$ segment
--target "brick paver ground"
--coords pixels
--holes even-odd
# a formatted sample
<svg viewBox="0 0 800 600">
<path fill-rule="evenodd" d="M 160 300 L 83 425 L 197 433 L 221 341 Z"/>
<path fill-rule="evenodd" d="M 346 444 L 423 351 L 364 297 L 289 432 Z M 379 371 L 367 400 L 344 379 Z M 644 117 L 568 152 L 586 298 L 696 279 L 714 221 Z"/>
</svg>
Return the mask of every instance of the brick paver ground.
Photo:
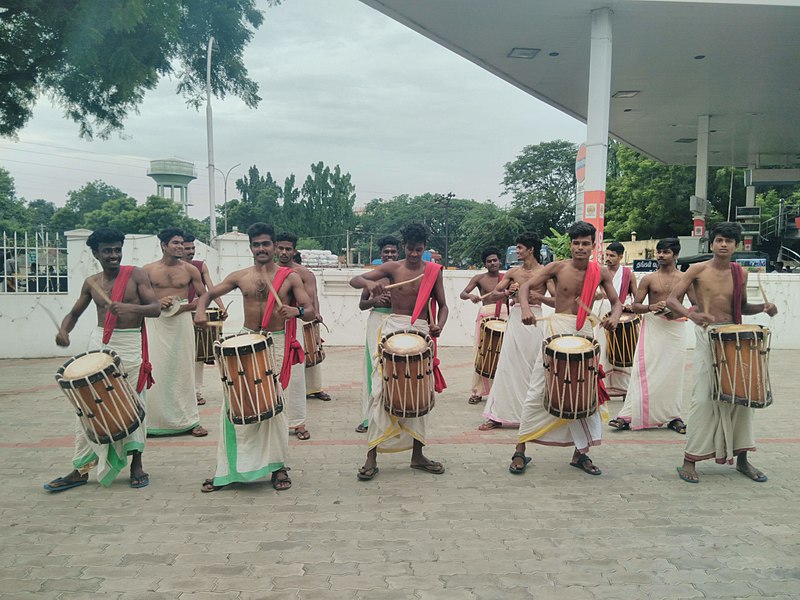
<svg viewBox="0 0 800 600">
<path fill-rule="evenodd" d="M 58 494 L 47 494 L 41 484 L 70 470 L 73 418 L 52 377 L 62 359 L 0 361 L 0 476 L 0 594 L 3 598 L 234 599 L 512 599 L 521 598 L 580 600 L 659 598 L 800 598 L 800 538 L 797 502 L 800 479 L 796 375 L 800 351 L 773 351 L 772 372 L 776 403 L 757 415 L 758 450 L 752 461 L 771 477 L 764 485 L 748 481 L 731 467 L 702 463 L 700 485 L 688 485 L 676 477 L 685 438 L 671 431 L 614 432 L 605 427 L 603 445 L 591 453 L 604 475 L 594 478 L 569 467 L 570 449 L 532 447 L 533 464 L 523 477 L 507 472 L 515 435 L 512 430 L 477 432 L 482 406 L 469 406 L 470 351 L 463 348 L 443 348 L 443 365 L 450 387 L 439 399 L 431 418 L 429 456 L 445 463 L 447 474 L 436 476 L 409 469 L 409 453 L 380 456 L 381 472 L 372 483 L 357 482 L 355 474 L 365 455 L 365 437 L 352 431 L 360 418 L 361 348 L 331 348 L 324 364 L 325 384 L 334 402 L 310 401 L 308 425 L 313 438 L 290 443 L 293 489 L 278 494 L 266 483 L 234 486 L 212 494 L 200 493 L 200 482 L 213 471 L 221 390 L 209 366 L 202 420 L 212 433 L 205 439 L 182 437 L 150 441 L 144 459 L 152 484 L 141 490 L 130 489 L 123 475 L 109 489 L 91 484 Z M 690 367 L 685 392 L 692 386 Z"/>
</svg>

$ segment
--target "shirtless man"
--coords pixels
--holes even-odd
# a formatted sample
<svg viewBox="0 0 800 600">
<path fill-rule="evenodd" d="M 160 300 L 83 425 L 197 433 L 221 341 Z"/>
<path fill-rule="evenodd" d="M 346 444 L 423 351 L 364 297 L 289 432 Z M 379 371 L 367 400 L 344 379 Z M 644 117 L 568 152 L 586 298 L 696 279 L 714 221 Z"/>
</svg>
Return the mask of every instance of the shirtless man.
<svg viewBox="0 0 800 600">
<path fill-rule="evenodd" d="M 664 238 L 657 243 L 656 251 L 658 270 L 645 276 L 638 285 L 631 307 L 634 313 L 643 314 L 639 339 L 634 353 L 632 374 L 623 406 L 616 418 L 609 420 L 608 425 L 621 430 L 654 428 L 664 426 L 685 435 L 686 427 L 680 415 L 683 403 L 683 383 L 686 351 L 684 319 L 676 320 L 674 314 L 666 308 L 666 301 L 671 291 L 681 279 L 682 273 L 675 267 L 681 245 L 677 238 Z"/>
<path fill-rule="evenodd" d="M 493 294 L 494 289 L 501 280 L 499 273 L 501 264 L 500 253 L 496 248 L 485 248 L 481 254 L 482 261 L 487 271 L 476 275 L 472 277 L 460 295 L 461 300 L 469 300 L 474 304 L 483 304 L 478 312 L 476 320 L 474 348 L 474 354 L 477 354 L 480 340 L 480 325 L 484 317 L 497 316 L 506 319 L 508 315 L 507 308 L 504 302 L 499 302 L 504 296 Z M 492 380 L 473 371 L 471 394 L 468 404 L 478 404 L 483 400 L 483 396 L 488 394 L 492 385 Z M 472 292 L 477 288 L 477 293 Z"/>
<path fill-rule="evenodd" d="M 349 284 L 355 288 L 368 290 L 370 297 L 377 297 L 384 293 L 385 279 L 393 284 L 410 281 L 423 275 L 423 281 L 413 281 L 392 290 L 391 299 L 392 314 L 388 316 L 383 327 L 383 335 L 402 330 L 414 330 L 423 335 L 439 336 L 449 314 L 444 292 L 441 266 L 423 261 L 422 256 L 426 246 L 428 233 L 424 225 L 412 222 L 401 230 L 405 260 L 386 262 L 361 276 L 354 277 Z M 443 465 L 424 456 L 422 449 L 425 444 L 425 433 L 428 414 L 414 418 L 400 418 L 385 411 L 379 396 L 372 397 L 369 412 L 369 448 L 365 465 L 358 471 L 358 479 L 364 481 L 372 480 L 378 474 L 377 451 L 395 452 L 412 448 L 411 467 L 435 474 L 442 474 L 445 470 Z M 435 301 L 439 308 L 436 320 L 432 323 L 429 314 L 430 298 Z M 419 294 L 424 306 L 414 322 L 412 318 Z M 426 271 L 431 274 L 436 273 L 435 281 L 425 276 Z"/>
<path fill-rule="evenodd" d="M 532 371 L 541 351 L 542 334 L 540 329 L 522 324 L 520 307 L 516 297 L 520 286 L 527 281 L 543 268 L 540 261 L 542 243 L 537 233 L 525 232 L 515 238 L 517 254 L 523 264 L 509 269 L 495 289 L 496 294 L 503 294 L 512 304 L 500 354 L 494 383 L 483 415 L 487 421 L 478 426 L 478 430 L 490 430 L 505 426 L 516 427 L 520 423 L 523 403 Z M 543 297 L 547 290 L 545 283 L 529 292 L 529 302 L 533 303 L 541 317 L 541 304 L 545 302 L 552 306 L 553 299 Z"/>
<path fill-rule="evenodd" d="M 148 394 L 147 413 L 147 425 L 148 435 L 171 435 L 188 432 L 195 437 L 207 436 L 208 432 L 200 425 L 194 381 L 195 344 L 191 314 L 197 302 L 188 302 L 188 290 L 191 285 L 198 297 L 205 292 L 200 272 L 195 266 L 182 260 L 184 252 L 184 232 L 177 228 L 167 228 L 158 234 L 163 258 L 143 267 L 149 277 L 161 307 L 161 316 L 147 321 L 151 357 L 156 383 Z"/>
<path fill-rule="evenodd" d="M 713 400 L 712 383 L 713 370 L 708 325 L 741 322 L 741 316 L 765 313 L 772 317 L 777 313 L 777 306 L 768 302 L 755 304 L 747 302 L 747 274 L 731 259 L 741 238 L 741 227 L 738 223 L 724 222 L 715 226 L 710 234 L 713 259 L 691 266 L 672 290 L 667 301 L 667 307 L 678 316 L 686 317 L 695 324 L 696 343 L 694 353 L 695 384 L 687 421 L 687 440 L 683 465 L 677 468 L 679 478 L 690 483 L 699 483 L 699 476 L 695 466 L 698 461 L 713 458 L 720 464 L 732 464 L 735 456 L 737 470 L 755 482 L 764 482 L 768 478 L 748 461 L 748 451 L 755 450 L 753 415 L 755 409 Z M 690 289 L 694 290 L 699 311 L 689 311 L 683 305 L 681 299 Z"/>
<path fill-rule="evenodd" d="M 379 397 L 382 385 L 379 366 L 377 348 L 380 338 L 380 332 L 384 322 L 391 312 L 391 291 L 386 291 L 381 295 L 371 298 L 366 289 L 362 291 L 359 303 L 359 310 L 370 310 L 366 328 L 364 367 L 364 380 L 362 388 L 362 412 L 363 420 L 355 428 L 356 433 L 366 433 L 368 429 L 368 412 L 371 396 Z M 400 241 L 392 235 L 379 238 L 377 244 L 379 248 L 381 263 L 396 261 L 399 255 L 398 249 L 400 245 Z M 388 278 L 381 282 L 389 285 Z"/>
<path fill-rule="evenodd" d="M 548 264 L 521 285 L 518 293 L 523 323 L 537 325 L 537 318 L 529 307 L 528 290 L 538 288 L 551 281 L 555 284 L 555 313 L 542 323 L 545 337 L 560 334 L 592 336 L 592 328 L 576 299 L 583 298 L 583 304 L 589 304 L 600 284 L 611 303 L 611 313 L 602 325 L 611 331 L 617 325 L 622 309 L 608 270 L 590 261 L 597 230 L 590 224 L 579 220 L 569 228 L 571 259 Z M 537 361 L 532 374 L 524 403 L 518 441 L 509 469 L 512 474 L 524 474 L 530 459 L 525 454 L 526 442 L 532 442 L 545 445 L 574 446 L 574 453 L 570 464 L 590 475 L 600 475 L 601 471 L 592 462 L 588 455 L 589 447 L 601 444 L 601 418 L 597 412 L 586 418 L 566 421 L 551 415 L 543 405 L 545 378 L 543 362 Z"/>
<path fill-rule="evenodd" d="M 96 308 L 97 326 L 90 340 L 90 349 L 113 349 L 120 357 L 132 387 L 137 388 L 142 360 L 141 328 L 144 318 L 158 316 L 160 309 L 146 273 L 139 267 L 127 267 L 131 272 L 120 301 L 107 303 L 100 290 L 108 297 L 115 295 L 114 286 L 120 274 L 124 234 L 114 229 L 100 228 L 93 232 L 86 242 L 103 271 L 87 278 L 73 307 L 63 320 L 56 339 L 57 346 L 66 347 L 70 345 L 69 335 L 86 309 L 93 301 Z M 98 481 L 105 486 L 110 485 L 120 470 L 118 462 L 109 459 L 109 449 L 113 449 L 115 456 L 125 458 L 131 454 L 130 487 L 139 488 L 149 485 L 149 476 L 142 468 L 142 454 L 145 442 L 145 433 L 141 427 L 128 436 L 111 444 L 96 444 L 90 441 L 80 423 L 80 419 L 76 416 L 74 471 L 43 486 L 49 492 L 58 492 L 87 483 L 89 470 L 98 464 Z M 107 342 L 103 342 L 105 325 L 108 311 L 116 318 L 116 324 L 109 318 Z M 144 401 L 145 390 L 143 386 L 138 396 Z"/>
<path fill-rule="evenodd" d="M 296 318 L 310 323 L 316 316 L 314 306 L 299 275 L 290 269 L 280 268 L 274 262 L 274 228 L 266 223 L 254 223 L 247 231 L 254 260 L 253 266 L 232 273 L 200 298 L 195 318 L 195 325 L 204 326 L 206 318 L 205 310 L 212 300 L 237 289 L 241 290 L 244 306 L 244 332 L 267 331 L 273 340 L 274 370 L 282 372 L 281 395 L 289 375 L 294 376 L 294 371 L 291 367 L 291 353 L 285 350 L 291 348 L 298 328 Z M 234 482 L 246 482 L 271 474 L 273 487 L 280 491 L 291 487 L 285 464 L 288 448 L 289 425 L 286 410 L 261 422 L 235 426 L 226 418 L 227 396 L 221 411 L 221 433 L 218 445 L 216 475 L 203 483 L 202 491 L 210 492 Z M 283 306 L 278 307 L 275 301 L 270 301 L 270 291 L 267 282 L 273 283 Z M 269 305 L 271 310 L 266 328 L 263 319 Z"/>
<path fill-rule="evenodd" d="M 195 236 L 185 232 L 183 245 L 184 251 L 182 260 L 195 266 L 200 272 L 204 289 L 210 289 L 214 285 L 212 280 L 210 274 L 206 261 L 202 260 L 193 260 L 196 253 Z M 198 405 L 205 405 L 206 401 L 203 396 L 202 391 L 204 376 L 204 368 L 205 364 L 214 364 L 213 358 L 206 363 L 195 361 L 195 387 L 197 402 Z M 218 299 L 216 303 L 221 313 L 220 320 L 225 320 L 228 316 L 226 312 L 224 304 Z M 187 298 L 190 304 L 195 300 L 195 291 L 190 285 Z"/>
</svg>

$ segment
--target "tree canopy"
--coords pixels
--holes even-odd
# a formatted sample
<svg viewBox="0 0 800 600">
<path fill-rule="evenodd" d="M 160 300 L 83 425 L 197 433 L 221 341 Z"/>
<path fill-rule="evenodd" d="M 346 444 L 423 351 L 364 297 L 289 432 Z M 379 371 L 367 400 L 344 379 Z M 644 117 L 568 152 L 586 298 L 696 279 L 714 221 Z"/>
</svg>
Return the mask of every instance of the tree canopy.
<svg viewBox="0 0 800 600">
<path fill-rule="evenodd" d="M 258 85 L 249 78 L 243 60 L 243 51 L 264 19 L 254 0 L 162 0 L 157 2 L 78 0 L 10 0 L 3 3 L 0 14 L 0 135 L 13 136 L 30 118 L 38 95 L 43 92 L 64 109 L 65 115 L 79 125 L 80 135 L 86 137 L 107 137 L 111 132 L 122 129 L 125 117 L 140 105 L 147 90 L 153 89 L 161 77 L 171 75 L 178 80 L 177 90 L 192 106 L 199 106 L 204 100 L 206 71 L 206 50 L 209 36 L 214 36 L 220 51 L 212 62 L 212 91 L 219 98 L 233 93 L 252 108 L 259 103 Z M 269 5 L 279 4 L 280 0 L 268 0 Z"/>
</svg>

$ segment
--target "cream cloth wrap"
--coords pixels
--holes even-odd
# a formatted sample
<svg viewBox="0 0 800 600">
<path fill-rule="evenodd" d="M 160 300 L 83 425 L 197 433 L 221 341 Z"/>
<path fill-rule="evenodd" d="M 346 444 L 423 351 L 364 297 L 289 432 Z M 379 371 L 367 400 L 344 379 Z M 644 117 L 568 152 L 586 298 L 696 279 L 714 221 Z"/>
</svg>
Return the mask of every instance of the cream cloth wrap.
<svg viewBox="0 0 800 600">
<path fill-rule="evenodd" d="M 377 402 L 381 394 L 382 384 L 378 356 L 378 345 L 382 336 L 382 328 L 385 321 L 391 312 L 391 308 L 374 308 L 369 311 L 366 327 L 364 362 L 363 360 L 362 409 L 363 425 L 368 426 L 368 412 L 372 395 Z"/>
<path fill-rule="evenodd" d="M 270 475 L 275 471 L 285 467 L 288 455 L 288 422 L 285 407 L 282 412 L 264 421 L 242 425 L 234 424 L 227 418 L 228 390 L 227 386 L 222 386 L 225 397 L 220 413 L 220 434 L 217 449 L 217 461 L 213 484 L 218 486 L 236 482 L 248 482 Z M 268 346 L 273 370 L 279 374 L 284 352 L 284 332 L 272 332 L 273 345 Z M 276 381 L 278 393 L 283 393 L 280 387 L 280 382 Z M 248 329 L 244 329 L 239 333 L 254 333 Z"/>
<path fill-rule="evenodd" d="M 424 445 L 426 437 L 426 425 L 429 414 L 414 418 L 401 418 L 391 414 L 384 408 L 380 393 L 371 396 L 368 417 L 369 449 L 377 448 L 378 452 L 398 452 L 411 449 L 415 439 Z M 390 314 L 384 322 L 382 332 L 384 336 L 396 331 L 405 330 L 412 330 L 424 335 L 428 335 L 429 329 L 427 321 L 418 318 L 412 326 L 410 316 L 406 315 Z"/>
<path fill-rule="evenodd" d="M 692 399 L 687 418 L 687 436 L 685 452 L 685 458 L 694 462 L 713 458 L 718 463 L 732 463 L 733 457 L 745 451 L 755 450 L 754 421 L 754 409 L 714 400 L 712 396 L 712 380 L 714 374 L 708 330 L 695 326 L 696 343 L 693 356 L 694 382 Z"/>
<path fill-rule="evenodd" d="M 580 453 L 587 453 L 590 447 L 601 444 L 601 420 L 599 411 L 587 418 L 575 420 L 564 420 L 550 414 L 544 407 L 545 372 L 542 360 L 537 360 L 533 369 L 523 407 L 519 433 L 519 443 L 531 442 L 539 444 L 557 446 L 575 446 Z M 592 328 L 588 319 L 581 330 L 576 330 L 576 315 L 555 313 L 549 320 L 536 324 L 543 329 L 543 339 L 558 334 L 581 334 L 592 337 Z"/>
<path fill-rule="evenodd" d="M 307 415 L 307 401 L 306 374 L 305 361 L 292 365 L 289 385 L 284 391 L 284 403 L 288 421 L 288 426 L 292 429 L 305 426 Z M 285 348 L 285 332 L 272 332 L 275 347 L 280 347 L 281 365 Z M 298 334 L 296 338 L 305 353 L 302 321 L 298 321 Z"/>
<path fill-rule="evenodd" d="M 511 426 L 518 426 L 521 420 L 523 403 L 528 390 L 530 380 L 534 367 L 540 356 L 545 322 L 536 326 L 529 326 L 522 323 L 520 305 L 514 305 L 511 309 L 498 363 L 494 386 L 489 395 L 483 417 Z M 539 319 L 542 315 L 541 306 L 530 306 L 533 313 Z"/>
<path fill-rule="evenodd" d="M 480 341 L 480 328 L 482 320 L 487 317 L 494 317 L 496 310 L 495 303 L 488 305 L 482 305 L 479 310 L 476 318 L 473 351 L 473 364 L 477 357 Z M 471 391 L 472 396 L 487 396 L 492 389 L 493 381 L 498 378 L 496 373 L 494 380 L 480 375 L 473 368 Z M 501 306 L 500 318 L 505 320 L 508 319 L 508 308 L 504 302 Z"/>
<path fill-rule="evenodd" d="M 679 418 L 683 402 L 683 388 L 686 353 L 685 329 L 687 325 L 685 321 L 669 320 L 652 313 L 642 314 L 642 320 L 627 396 L 617 418 L 629 423 L 633 430 L 659 427 Z"/>
<path fill-rule="evenodd" d="M 610 396 L 624 396 L 627 392 L 629 386 L 632 368 L 628 367 L 619 367 L 612 365 L 607 356 L 607 332 L 601 325 L 597 325 L 594 329 L 594 336 L 600 346 L 600 359 L 606 376 L 604 382 L 606 389 Z M 606 298 L 595 304 L 596 308 L 594 312 L 602 318 L 611 308 L 610 303 Z M 615 273 L 612 283 L 619 296 L 621 287 L 623 269 L 621 266 Z M 620 297 L 620 302 L 625 303 L 625 298 Z"/>
<path fill-rule="evenodd" d="M 146 438 L 146 426 L 143 422 L 132 434 L 110 444 L 96 444 L 90 441 L 81 424 L 80 419 L 75 416 L 75 436 L 73 466 L 82 474 L 88 473 L 94 466 L 98 465 L 97 480 L 104 486 L 110 485 L 123 468 L 127 467 L 127 455 L 135 451 L 143 452 Z M 119 355 L 131 386 L 135 390 L 142 360 L 141 349 L 141 331 L 137 329 L 115 329 L 108 344 L 102 344 L 103 328 L 98 326 L 91 334 L 87 350 L 111 349 Z M 144 405 L 147 391 L 138 394 Z"/>
<path fill-rule="evenodd" d="M 158 318 L 147 318 L 146 322 L 152 371 L 155 384 L 148 390 L 147 403 L 147 422 L 149 435 L 166 435 L 177 434 L 189 431 L 200 425 L 199 415 L 196 397 L 194 371 L 195 355 L 194 329 L 190 310 L 178 314 L 163 312 Z M 179 304 L 186 304 L 185 298 Z"/>
</svg>

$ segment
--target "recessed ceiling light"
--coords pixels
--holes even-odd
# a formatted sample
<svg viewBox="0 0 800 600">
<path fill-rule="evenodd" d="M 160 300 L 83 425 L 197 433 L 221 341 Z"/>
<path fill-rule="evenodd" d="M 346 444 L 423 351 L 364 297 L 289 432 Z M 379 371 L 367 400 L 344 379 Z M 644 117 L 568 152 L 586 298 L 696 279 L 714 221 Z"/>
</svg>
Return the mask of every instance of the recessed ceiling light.
<svg viewBox="0 0 800 600">
<path fill-rule="evenodd" d="M 559 56 L 560 53 L 558 52 L 551 52 L 548 54 L 550 57 L 554 57 Z"/>
<path fill-rule="evenodd" d="M 675 143 L 679 143 L 688 144 L 696 142 L 698 140 L 695 138 L 680 138 L 676 140 L 675 139 Z"/>
<path fill-rule="evenodd" d="M 541 50 L 536 48 L 532 48 L 514 47 L 507 55 L 507 57 L 512 58 L 529 59 L 533 59 Z"/>
<path fill-rule="evenodd" d="M 620 90 L 613 94 L 612 98 L 633 98 L 641 92 L 638 90 Z"/>
<path fill-rule="evenodd" d="M 696 60 L 702 60 L 706 58 L 706 55 L 699 54 L 692 57 Z"/>
</svg>

